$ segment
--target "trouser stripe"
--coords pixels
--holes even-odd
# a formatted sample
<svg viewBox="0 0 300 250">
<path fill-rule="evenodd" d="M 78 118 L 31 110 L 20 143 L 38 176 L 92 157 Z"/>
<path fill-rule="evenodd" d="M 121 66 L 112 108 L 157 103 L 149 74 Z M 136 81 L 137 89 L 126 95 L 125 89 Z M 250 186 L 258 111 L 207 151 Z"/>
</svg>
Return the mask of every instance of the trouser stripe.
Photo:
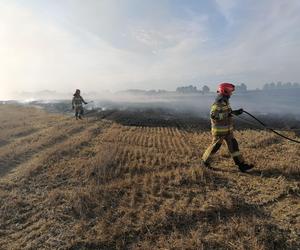
<svg viewBox="0 0 300 250">
<path fill-rule="evenodd" d="M 231 153 L 232 157 L 237 157 L 241 155 L 242 154 L 238 151 Z"/>
</svg>

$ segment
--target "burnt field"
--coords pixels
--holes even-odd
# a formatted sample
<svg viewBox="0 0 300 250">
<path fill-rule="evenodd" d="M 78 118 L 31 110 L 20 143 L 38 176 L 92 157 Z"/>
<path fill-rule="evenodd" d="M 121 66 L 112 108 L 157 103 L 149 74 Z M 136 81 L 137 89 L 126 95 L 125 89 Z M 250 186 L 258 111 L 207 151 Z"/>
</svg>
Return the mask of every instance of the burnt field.
<svg viewBox="0 0 300 250">
<path fill-rule="evenodd" d="M 115 109 L 103 111 L 87 111 L 87 116 L 90 117 L 94 116 L 102 119 L 106 119 L 114 121 L 123 125 L 133 126 L 166 127 L 173 127 L 181 129 L 204 131 L 210 130 L 210 125 L 209 114 L 208 112 L 199 116 L 199 114 L 186 112 L 187 113 L 157 108 L 156 109 L 150 108 L 145 109 L 129 109 L 121 110 Z M 258 115 L 255 116 L 270 128 L 273 128 L 279 130 L 291 130 L 297 133 L 300 129 L 300 121 L 292 116 L 291 115 L 283 116 L 273 114 Z M 264 130 L 264 127 L 258 123 L 252 118 L 244 114 L 238 117 L 235 117 L 235 125 L 236 129 L 251 129 Z"/>
<path fill-rule="evenodd" d="M 196 104 L 192 101 L 184 99 L 180 102 L 176 99 L 168 102 L 124 102 L 98 101 L 88 104 L 85 108 L 85 117 L 97 117 L 100 119 L 107 119 L 124 125 L 133 126 L 166 127 L 172 127 L 181 129 L 205 131 L 210 129 L 209 110 L 210 104 L 206 103 Z M 295 114 L 282 112 L 264 112 L 258 111 L 254 108 L 252 102 L 252 107 L 248 111 L 269 127 L 278 130 L 291 130 L 298 134 L 300 133 L 300 117 L 297 112 Z M 70 116 L 74 115 L 73 114 L 69 101 L 60 101 L 50 102 L 33 101 L 25 105 L 30 106 L 39 107 L 51 113 L 61 113 Z M 236 129 L 247 129 L 264 130 L 265 128 L 246 114 L 234 118 L 235 122 Z M 238 101 L 237 104 L 233 105 L 233 109 L 239 107 Z M 206 97 L 211 101 L 212 98 Z"/>
</svg>

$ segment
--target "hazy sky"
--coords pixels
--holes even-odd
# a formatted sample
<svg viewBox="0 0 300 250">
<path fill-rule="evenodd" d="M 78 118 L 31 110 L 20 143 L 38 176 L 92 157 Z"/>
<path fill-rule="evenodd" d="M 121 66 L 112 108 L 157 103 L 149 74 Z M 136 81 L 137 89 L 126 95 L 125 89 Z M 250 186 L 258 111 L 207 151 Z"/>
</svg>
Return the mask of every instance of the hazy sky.
<svg viewBox="0 0 300 250">
<path fill-rule="evenodd" d="M 45 89 L 73 92 L 76 87 L 87 91 L 108 89 L 114 91 L 129 88 L 154 89 L 175 89 L 178 85 L 189 84 L 200 86 L 206 84 L 214 88 L 221 81 L 244 82 L 251 88 L 256 88 L 266 82 L 275 81 L 300 81 L 300 0 L 156 0 L 0 0 L 0 98 L 12 91 L 33 91 Z"/>
</svg>

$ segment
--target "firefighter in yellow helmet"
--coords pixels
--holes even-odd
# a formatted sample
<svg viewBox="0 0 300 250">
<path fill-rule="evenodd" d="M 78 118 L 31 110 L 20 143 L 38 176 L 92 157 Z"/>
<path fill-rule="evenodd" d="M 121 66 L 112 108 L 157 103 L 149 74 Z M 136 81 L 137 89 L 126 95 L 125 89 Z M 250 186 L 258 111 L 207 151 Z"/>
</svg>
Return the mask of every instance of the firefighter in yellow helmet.
<svg viewBox="0 0 300 250">
<path fill-rule="evenodd" d="M 78 117 L 80 119 L 82 119 L 83 113 L 84 112 L 83 107 L 83 103 L 86 104 L 88 103 L 84 101 L 84 100 L 80 94 L 80 90 L 78 88 L 73 96 L 72 103 L 72 109 L 75 110 L 75 116 L 77 121 Z"/>
<path fill-rule="evenodd" d="M 229 99 L 233 92 L 235 88 L 234 84 L 228 83 L 221 83 L 218 88 L 218 95 L 215 101 L 211 107 L 210 117 L 211 119 L 211 130 L 213 138 L 211 145 L 207 148 L 202 157 L 202 162 L 204 166 L 208 167 L 210 166 L 211 158 L 220 148 L 224 139 L 226 143 L 229 151 L 235 163 L 238 167 L 241 172 L 245 172 L 255 167 L 251 164 L 245 163 L 244 159 L 239 150 L 238 141 L 234 138 L 233 131 L 233 126 L 232 115 L 239 115 L 243 113 L 243 109 L 236 110 L 232 110 L 229 103 Z"/>
</svg>

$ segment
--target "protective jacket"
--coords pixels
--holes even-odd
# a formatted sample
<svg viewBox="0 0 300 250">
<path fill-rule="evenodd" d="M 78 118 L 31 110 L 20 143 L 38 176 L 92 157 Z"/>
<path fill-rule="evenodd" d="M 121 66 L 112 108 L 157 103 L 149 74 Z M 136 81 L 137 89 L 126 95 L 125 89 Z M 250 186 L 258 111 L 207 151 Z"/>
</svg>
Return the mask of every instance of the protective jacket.
<svg viewBox="0 0 300 250">
<path fill-rule="evenodd" d="M 214 137 L 215 136 L 222 136 L 231 134 L 233 131 L 233 123 L 232 116 L 231 114 L 232 110 L 229 103 L 228 97 L 223 96 L 219 95 L 211 107 L 210 115 L 211 121 L 211 131 Z"/>
<path fill-rule="evenodd" d="M 78 108 L 82 107 L 82 103 L 83 103 L 87 104 L 86 103 L 82 97 L 80 96 L 82 95 L 74 95 L 73 99 L 72 100 L 72 106 L 76 108 Z"/>
</svg>

